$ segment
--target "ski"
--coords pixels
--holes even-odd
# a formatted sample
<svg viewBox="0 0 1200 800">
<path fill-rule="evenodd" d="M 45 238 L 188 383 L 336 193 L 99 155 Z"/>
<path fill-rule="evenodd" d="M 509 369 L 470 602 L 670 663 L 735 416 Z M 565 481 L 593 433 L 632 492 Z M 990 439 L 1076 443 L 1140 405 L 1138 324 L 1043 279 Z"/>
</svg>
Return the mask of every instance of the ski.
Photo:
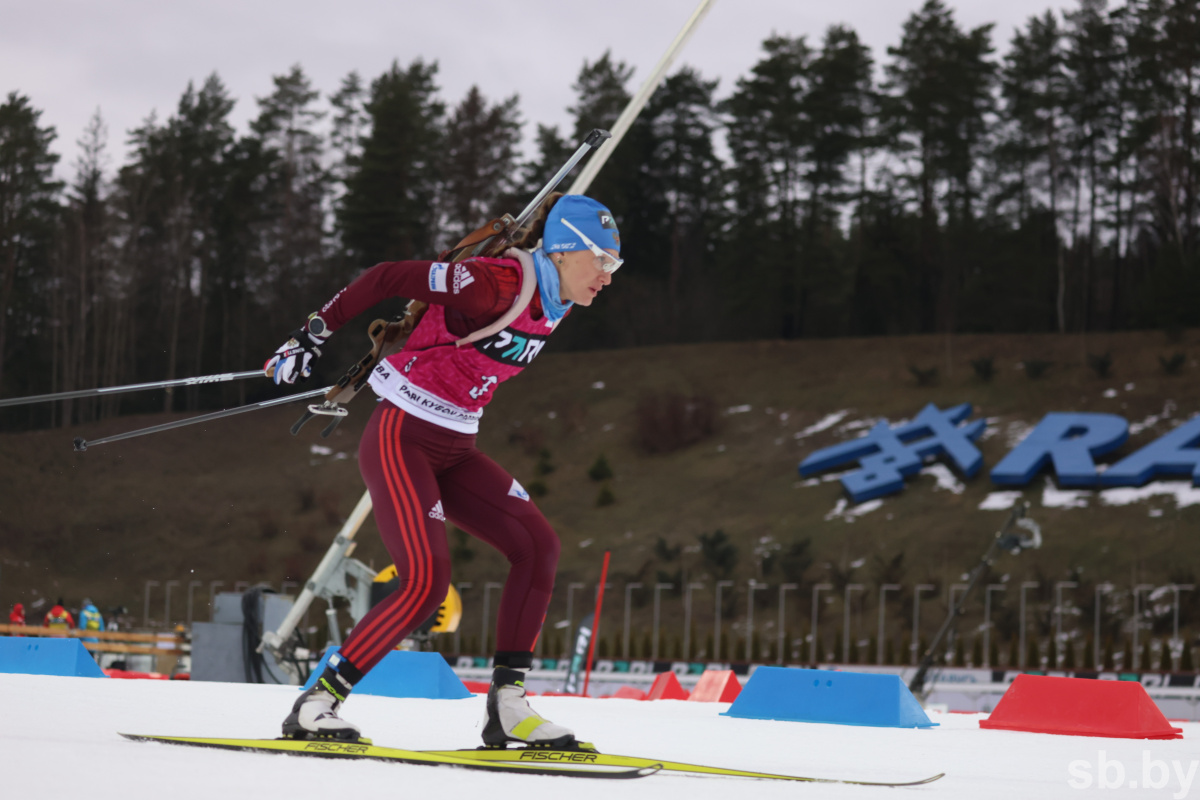
<svg viewBox="0 0 1200 800">
<path fill-rule="evenodd" d="M 523 763 L 527 764 L 548 763 L 590 764 L 615 768 L 655 768 L 662 771 L 688 773 L 695 775 L 708 775 L 814 783 L 830 783 L 866 786 L 897 787 L 916 786 L 931 783 L 945 776 L 943 772 L 920 780 L 887 782 L 801 776 L 767 773 L 635 757 L 603 754 L 587 750 L 559 750 L 531 747 L 513 749 L 483 748 L 472 750 L 418 751 L 441 757 L 454 757 L 486 763 Z"/>
<path fill-rule="evenodd" d="M 649 762 L 635 767 L 622 767 L 618 765 L 566 763 L 549 761 L 492 761 L 462 757 L 454 751 L 443 753 L 406 750 L 376 746 L 366 740 L 355 742 L 331 740 L 263 739 L 237 739 L 146 735 L 121 733 L 124 738 L 137 741 L 254 752 L 355 760 L 366 759 L 427 766 L 443 766 L 508 773 L 606 779 L 631 779 L 645 777 L 658 772 L 660 768 Z"/>
</svg>

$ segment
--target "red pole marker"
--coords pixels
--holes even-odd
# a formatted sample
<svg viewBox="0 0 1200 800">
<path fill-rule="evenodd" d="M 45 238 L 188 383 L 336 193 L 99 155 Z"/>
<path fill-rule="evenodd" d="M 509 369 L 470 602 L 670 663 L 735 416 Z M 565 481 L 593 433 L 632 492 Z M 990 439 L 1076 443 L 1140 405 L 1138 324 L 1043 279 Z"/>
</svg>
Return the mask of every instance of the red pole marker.
<svg viewBox="0 0 1200 800">
<path fill-rule="evenodd" d="M 588 696 L 588 686 L 593 659 L 594 650 L 600 627 L 601 614 L 603 597 L 610 557 L 610 551 L 606 550 L 604 556 L 602 570 L 597 595 L 592 634 L 589 643 L 585 672 L 585 679 L 582 696 Z"/>
</svg>

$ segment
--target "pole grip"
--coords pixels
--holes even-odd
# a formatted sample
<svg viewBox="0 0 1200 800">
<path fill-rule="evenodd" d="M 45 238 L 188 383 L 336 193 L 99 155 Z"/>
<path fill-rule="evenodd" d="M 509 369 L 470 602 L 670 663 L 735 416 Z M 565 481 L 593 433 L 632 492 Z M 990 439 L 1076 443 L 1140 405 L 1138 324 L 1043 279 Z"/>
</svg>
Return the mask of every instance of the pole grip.
<svg viewBox="0 0 1200 800">
<path fill-rule="evenodd" d="M 584 143 L 593 148 L 597 147 L 601 142 L 612 137 L 612 135 L 609 131 L 595 127 L 587 136 Z"/>
</svg>

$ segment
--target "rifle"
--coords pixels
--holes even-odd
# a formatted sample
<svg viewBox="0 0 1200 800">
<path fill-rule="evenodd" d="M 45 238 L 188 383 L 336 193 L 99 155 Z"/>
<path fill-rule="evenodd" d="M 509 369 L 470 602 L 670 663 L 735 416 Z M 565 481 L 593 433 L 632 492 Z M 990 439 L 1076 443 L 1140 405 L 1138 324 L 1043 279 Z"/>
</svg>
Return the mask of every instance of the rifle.
<svg viewBox="0 0 1200 800">
<path fill-rule="evenodd" d="M 321 403 L 310 405 L 290 430 L 294 436 L 314 416 L 329 416 L 333 418 L 321 433 L 322 438 L 329 437 L 349 411 L 343 406 L 354 398 L 366 384 L 371 372 L 380 361 L 400 350 L 425 311 L 427 304 L 410 300 L 403 314 L 391 320 L 376 319 L 368 327 L 368 335 L 372 343 L 372 349 L 348 369 L 326 393 Z M 516 217 L 507 214 L 491 220 L 466 236 L 452 248 L 438 257 L 445 262 L 455 263 L 472 257 L 498 255 L 504 252 L 518 236 L 544 201 L 589 151 L 598 147 L 612 135 L 608 131 L 598 128 L 592 130 L 572 156 Z M 502 327 L 523 310 L 532 294 L 532 276 L 527 273 L 522 284 L 522 294 L 509 312 L 496 322 Z M 462 344 L 483 332 L 477 332 L 457 343 Z"/>
</svg>

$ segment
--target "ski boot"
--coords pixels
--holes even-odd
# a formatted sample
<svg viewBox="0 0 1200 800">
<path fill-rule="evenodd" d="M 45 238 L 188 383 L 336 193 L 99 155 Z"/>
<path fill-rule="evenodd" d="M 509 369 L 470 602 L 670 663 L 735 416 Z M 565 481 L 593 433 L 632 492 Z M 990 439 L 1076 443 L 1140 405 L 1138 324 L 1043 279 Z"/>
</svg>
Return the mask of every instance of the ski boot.
<svg viewBox="0 0 1200 800">
<path fill-rule="evenodd" d="M 331 663 L 313 686 L 302 694 L 295 702 L 291 711 L 282 724 L 283 738 L 304 739 L 330 739 L 353 742 L 370 740 L 363 739 L 358 727 L 338 716 L 338 710 L 353 687 L 352 683 L 336 671 L 339 665 Z M 350 664 L 344 660 L 339 661 L 344 668 Z"/>
<path fill-rule="evenodd" d="M 572 731 L 549 721 L 537 714 L 528 704 L 524 682 L 526 669 L 499 666 L 495 668 L 487 699 L 485 723 L 482 735 L 485 747 L 502 749 L 512 742 L 535 748 L 570 750 L 595 750 L 590 744 L 577 742 Z"/>
</svg>

